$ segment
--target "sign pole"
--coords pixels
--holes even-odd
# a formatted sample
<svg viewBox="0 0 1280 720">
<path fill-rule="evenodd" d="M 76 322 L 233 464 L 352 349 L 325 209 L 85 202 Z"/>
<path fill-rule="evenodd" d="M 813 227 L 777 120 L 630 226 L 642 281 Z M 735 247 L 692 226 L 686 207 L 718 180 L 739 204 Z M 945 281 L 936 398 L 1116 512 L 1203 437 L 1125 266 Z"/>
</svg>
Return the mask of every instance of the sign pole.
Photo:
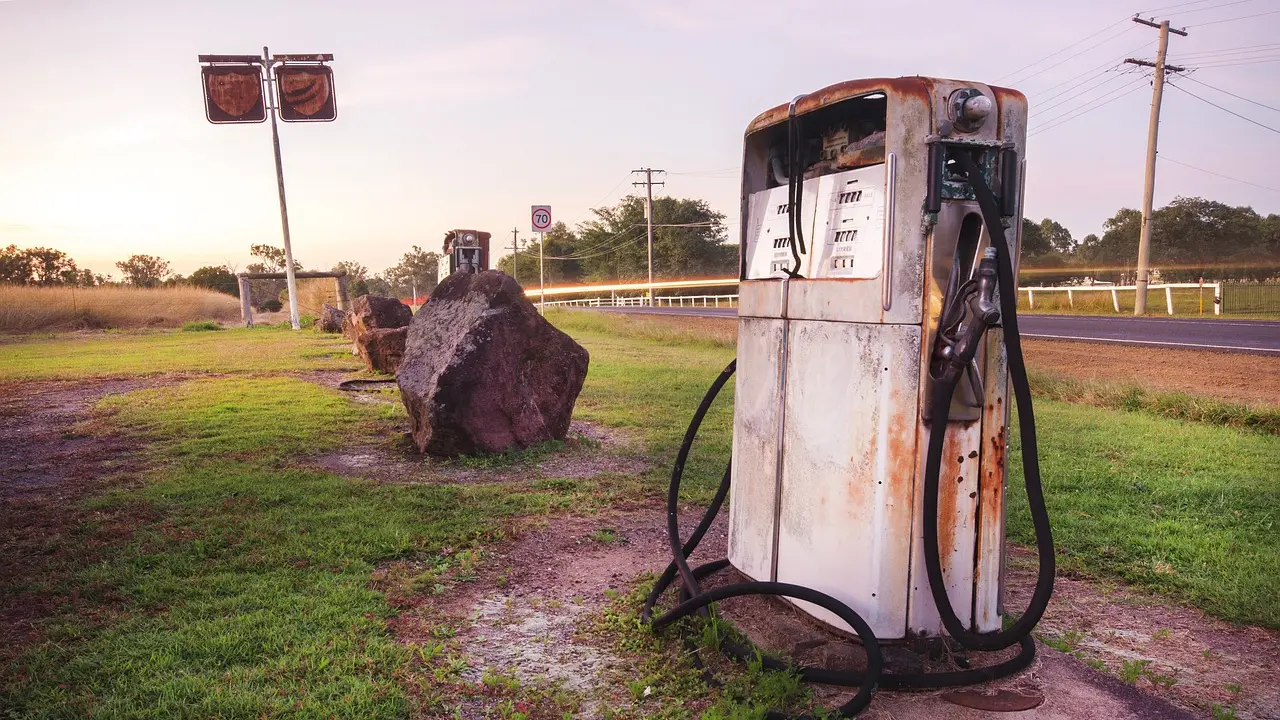
<svg viewBox="0 0 1280 720">
<path fill-rule="evenodd" d="M 543 266 L 543 262 L 545 246 L 545 233 L 539 233 L 539 269 L 540 283 L 539 310 L 540 314 L 545 315 L 544 305 L 545 301 L 545 279 Z"/>
<path fill-rule="evenodd" d="M 280 145 L 277 122 L 277 105 L 274 86 L 274 64 L 270 58 L 268 48 L 264 46 L 262 62 L 265 70 L 265 81 L 267 85 L 273 145 L 283 236 L 291 326 L 295 331 L 300 329 L 297 286 L 292 251 Z"/>
</svg>

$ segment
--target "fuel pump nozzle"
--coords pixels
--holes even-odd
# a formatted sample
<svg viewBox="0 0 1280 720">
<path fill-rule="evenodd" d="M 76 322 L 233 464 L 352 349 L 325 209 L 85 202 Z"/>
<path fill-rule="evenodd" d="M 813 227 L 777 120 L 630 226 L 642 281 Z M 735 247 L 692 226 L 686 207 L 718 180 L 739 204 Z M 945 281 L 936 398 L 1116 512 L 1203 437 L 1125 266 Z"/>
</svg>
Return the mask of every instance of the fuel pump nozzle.
<svg viewBox="0 0 1280 720">
<path fill-rule="evenodd" d="M 977 288 L 969 302 L 971 312 L 968 322 L 964 324 L 956 341 L 945 345 L 939 349 L 940 358 L 946 363 L 945 373 L 958 380 L 960 374 L 971 368 L 986 330 L 1000 322 L 1000 310 L 995 298 L 995 292 L 998 284 L 996 251 L 995 247 L 987 247 L 976 273 Z"/>
</svg>

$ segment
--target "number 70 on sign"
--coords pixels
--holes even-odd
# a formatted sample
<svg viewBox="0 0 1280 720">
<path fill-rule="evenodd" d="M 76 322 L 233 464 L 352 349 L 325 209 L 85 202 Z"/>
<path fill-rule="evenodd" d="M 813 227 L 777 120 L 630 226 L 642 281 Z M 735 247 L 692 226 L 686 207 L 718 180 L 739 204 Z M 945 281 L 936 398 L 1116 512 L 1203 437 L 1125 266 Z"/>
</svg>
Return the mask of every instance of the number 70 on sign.
<svg viewBox="0 0 1280 720">
<path fill-rule="evenodd" d="M 551 205 L 535 205 L 531 207 L 531 221 L 533 233 L 543 233 L 549 231 L 552 225 Z"/>
</svg>

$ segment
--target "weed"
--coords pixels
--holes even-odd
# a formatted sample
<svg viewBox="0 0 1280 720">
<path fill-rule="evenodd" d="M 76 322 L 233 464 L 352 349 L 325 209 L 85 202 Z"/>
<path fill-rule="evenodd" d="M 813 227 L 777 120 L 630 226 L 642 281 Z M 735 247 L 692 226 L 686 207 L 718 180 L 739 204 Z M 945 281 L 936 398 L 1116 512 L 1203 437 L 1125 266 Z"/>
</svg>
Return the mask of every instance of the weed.
<svg viewBox="0 0 1280 720">
<path fill-rule="evenodd" d="M 1077 648 L 1078 643 L 1083 639 L 1084 635 L 1077 631 L 1071 630 L 1063 633 L 1057 637 L 1041 637 L 1042 641 L 1047 645 L 1065 653 L 1073 653 Z"/>
<path fill-rule="evenodd" d="M 613 528 L 599 528 L 591 535 L 591 539 L 598 543 L 607 545 L 618 544 L 625 544 L 625 539 L 621 538 Z"/>
<path fill-rule="evenodd" d="M 1242 686 L 1238 684 L 1233 683 L 1229 683 L 1224 686 L 1227 691 L 1236 694 L 1240 694 L 1243 690 Z"/>
<path fill-rule="evenodd" d="M 1212 720 L 1236 720 L 1238 716 L 1233 706 L 1224 706 L 1214 703 L 1211 708 L 1211 714 Z"/>
<path fill-rule="evenodd" d="M 218 323 L 211 321 L 193 321 L 184 323 L 181 327 L 181 330 L 187 332 L 217 331 L 224 330 L 223 326 Z"/>
<path fill-rule="evenodd" d="M 1143 659 L 1144 660 L 1122 660 L 1122 665 L 1118 674 L 1121 680 L 1127 684 L 1133 684 L 1146 673 L 1151 662 L 1152 661 Z"/>
<path fill-rule="evenodd" d="M 1172 631 L 1168 628 L 1163 628 L 1152 633 L 1153 640 L 1165 640 L 1171 637 Z"/>
</svg>

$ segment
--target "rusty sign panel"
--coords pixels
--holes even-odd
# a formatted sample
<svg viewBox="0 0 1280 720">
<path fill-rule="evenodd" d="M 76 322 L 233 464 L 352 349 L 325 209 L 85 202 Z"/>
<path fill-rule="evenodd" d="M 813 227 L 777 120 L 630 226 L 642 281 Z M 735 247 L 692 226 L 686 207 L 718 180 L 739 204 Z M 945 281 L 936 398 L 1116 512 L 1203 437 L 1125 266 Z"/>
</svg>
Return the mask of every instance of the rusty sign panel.
<svg viewBox="0 0 1280 720">
<path fill-rule="evenodd" d="M 331 121 L 336 118 L 336 101 L 331 67 L 319 65 L 285 65 L 276 69 L 280 116 L 281 120 L 287 122 L 318 122 Z"/>
<path fill-rule="evenodd" d="M 260 66 L 207 66 L 202 68 L 202 77 L 207 120 L 214 124 L 237 123 L 258 123 L 266 120 L 266 107 L 263 99 L 261 71 Z"/>
</svg>

